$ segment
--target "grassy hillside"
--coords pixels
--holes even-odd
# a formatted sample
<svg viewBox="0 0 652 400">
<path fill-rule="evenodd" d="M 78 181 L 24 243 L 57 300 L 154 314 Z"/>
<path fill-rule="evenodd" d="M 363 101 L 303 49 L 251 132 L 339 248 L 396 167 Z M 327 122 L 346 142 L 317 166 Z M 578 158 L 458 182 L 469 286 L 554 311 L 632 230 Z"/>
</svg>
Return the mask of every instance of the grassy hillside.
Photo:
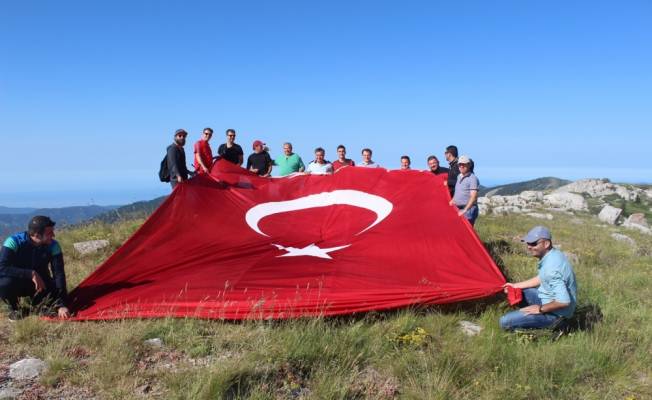
<svg viewBox="0 0 652 400">
<path fill-rule="evenodd" d="M 0 374 L 4 374 L 8 364 L 28 355 L 46 359 L 50 369 L 39 381 L 28 387 L 30 398 L 77 398 L 238 399 L 561 399 L 652 399 L 652 319 L 650 291 L 652 284 L 652 238 L 632 231 L 597 224 L 595 217 L 556 214 L 550 226 L 561 249 L 572 254 L 579 284 L 580 303 L 598 303 L 605 318 L 592 332 L 577 332 L 552 343 L 546 334 L 508 334 L 499 330 L 496 320 L 509 308 L 502 302 L 461 310 L 442 309 L 408 310 L 387 314 L 368 314 L 359 318 L 315 319 L 282 322 L 264 321 L 239 323 L 178 319 L 82 323 L 45 322 L 33 317 L 12 324 L 0 319 Z M 65 250 L 70 286 L 74 287 L 119 245 L 143 222 L 139 220 L 112 224 L 98 223 L 58 234 Z M 522 216 L 481 217 L 477 224 L 478 233 L 513 279 L 526 279 L 536 272 L 536 260 L 528 256 L 521 244 L 513 238 L 540 221 Z M 112 247 L 104 253 L 82 258 L 72 252 L 72 242 L 92 238 L 110 239 Z M 480 334 L 471 338 L 460 333 L 458 322 L 466 319 L 484 327 Z M 613 240 L 609 234 L 617 231 L 632 237 L 638 244 L 634 247 Z M 149 338 L 162 338 L 164 347 L 158 348 L 143 344 Z"/>
</svg>

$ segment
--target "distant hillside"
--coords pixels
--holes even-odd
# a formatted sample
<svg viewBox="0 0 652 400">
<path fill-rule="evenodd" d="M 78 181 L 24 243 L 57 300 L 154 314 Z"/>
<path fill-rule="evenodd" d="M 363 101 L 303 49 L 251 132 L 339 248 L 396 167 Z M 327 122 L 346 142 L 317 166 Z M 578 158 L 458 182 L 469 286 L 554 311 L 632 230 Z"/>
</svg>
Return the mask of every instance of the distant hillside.
<svg viewBox="0 0 652 400">
<path fill-rule="evenodd" d="M 19 208 L 0 206 L 0 215 L 15 214 L 23 214 L 30 213 L 36 210 L 35 208 Z"/>
<path fill-rule="evenodd" d="M 35 215 L 46 215 L 56 222 L 58 227 L 69 225 L 74 225 L 86 220 L 90 219 L 98 215 L 114 209 L 117 206 L 102 206 L 92 205 L 90 206 L 77 206 L 58 208 L 26 209 L 19 209 L 5 208 L 6 211 L 13 210 L 18 210 L 18 212 L 4 214 L 0 214 L 0 236 L 3 237 L 16 232 L 25 230 L 28 222 Z M 28 212 L 23 211 L 28 210 Z"/>
<path fill-rule="evenodd" d="M 541 177 L 533 180 L 486 188 L 480 188 L 479 193 L 480 196 L 495 195 L 515 195 L 527 190 L 534 191 L 542 191 L 555 189 L 570 183 L 572 181 L 551 177 Z"/>
<path fill-rule="evenodd" d="M 141 201 L 126 205 L 95 216 L 92 220 L 95 220 L 110 223 L 122 220 L 126 220 L 138 218 L 147 217 L 167 198 L 167 196 L 163 196 L 147 201 Z"/>
</svg>

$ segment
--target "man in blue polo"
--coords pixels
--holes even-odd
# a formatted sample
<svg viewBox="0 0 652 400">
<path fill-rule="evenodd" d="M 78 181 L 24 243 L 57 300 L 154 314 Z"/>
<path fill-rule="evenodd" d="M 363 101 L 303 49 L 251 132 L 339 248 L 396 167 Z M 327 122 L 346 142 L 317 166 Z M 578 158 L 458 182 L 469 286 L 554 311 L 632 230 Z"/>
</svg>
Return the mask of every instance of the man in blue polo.
<svg viewBox="0 0 652 400">
<path fill-rule="evenodd" d="M 60 318 L 67 318 L 71 315 L 65 304 L 67 293 L 62 250 L 55 238 L 54 229 L 55 222 L 46 216 L 34 216 L 29 223 L 27 231 L 15 234 L 6 239 L 0 251 L 0 299 L 9 306 L 9 320 L 15 320 L 23 317 L 18 307 L 18 298 L 23 297 L 29 297 L 33 306 L 45 311 L 52 307 Z"/>
<path fill-rule="evenodd" d="M 523 290 L 523 298 L 519 310 L 510 312 L 500 318 L 500 327 L 506 330 L 546 328 L 550 327 L 562 317 L 568 318 L 573 315 L 577 300 L 577 288 L 575 276 L 572 266 L 563 252 L 553 247 L 551 232 L 543 226 L 534 226 L 522 240 L 527 246 L 528 250 L 532 255 L 540 260 L 538 264 L 538 274 L 533 278 L 517 283 L 506 283 L 504 287 L 506 292 L 508 286 Z"/>
</svg>

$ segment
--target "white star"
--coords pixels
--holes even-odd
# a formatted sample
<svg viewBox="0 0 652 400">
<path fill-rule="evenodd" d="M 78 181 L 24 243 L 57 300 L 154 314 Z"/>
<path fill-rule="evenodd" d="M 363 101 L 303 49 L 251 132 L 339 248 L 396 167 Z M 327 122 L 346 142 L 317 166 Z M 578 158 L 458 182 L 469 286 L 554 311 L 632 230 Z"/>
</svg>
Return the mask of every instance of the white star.
<svg viewBox="0 0 652 400">
<path fill-rule="evenodd" d="M 317 246 L 313 243 L 303 248 L 290 247 L 286 247 L 278 244 L 271 244 L 280 250 L 284 250 L 288 252 L 277 257 L 307 256 L 311 256 L 315 257 L 329 259 L 333 259 L 328 253 L 342 249 L 351 246 L 347 245 L 323 249 Z"/>
</svg>

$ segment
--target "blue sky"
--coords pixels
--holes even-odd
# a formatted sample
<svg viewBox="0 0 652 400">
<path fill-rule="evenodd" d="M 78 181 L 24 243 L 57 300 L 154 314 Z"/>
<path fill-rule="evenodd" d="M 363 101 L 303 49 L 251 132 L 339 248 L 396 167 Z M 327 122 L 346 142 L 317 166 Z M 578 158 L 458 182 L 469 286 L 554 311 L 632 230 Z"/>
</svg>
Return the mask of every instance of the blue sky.
<svg viewBox="0 0 652 400">
<path fill-rule="evenodd" d="M 455 144 L 475 160 L 480 181 L 486 185 L 551 176 L 566 178 L 604 177 L 623 182 L 652 182 L 652 1 L 605 2 L 519 1 L 341 1 L 316 2 L 300 1 L 183 2 L 153 1 L 37 1 L 0 2 L 0 134 L 3 142 L 0 158 L 0 206 L 54 206 L 94 204 L 120 204 L 152 198 L 170 190 L 156 179 L 159 162 L 177 127 L 190 131 L 188 150 L 206 125 L 214 128 L 213 150 L 222 142 L 225 128 L 235 128 L 246 154 L 255 138 L 268 142 L 273 157 L 280 154 L 283 141 L 292 141 L 296 151 L 308 162 L 315 147 L 323 146 L 332 160 L 337 145 L 343 143 L 357 161 L 361 147 L 372 147 L 376 161 L 389 168 L 398 168 L 400 155 L 410 154 L 415 168 L 424 168 L 429 153 L 442 157 L 445 146 Z"/>
</svg>

